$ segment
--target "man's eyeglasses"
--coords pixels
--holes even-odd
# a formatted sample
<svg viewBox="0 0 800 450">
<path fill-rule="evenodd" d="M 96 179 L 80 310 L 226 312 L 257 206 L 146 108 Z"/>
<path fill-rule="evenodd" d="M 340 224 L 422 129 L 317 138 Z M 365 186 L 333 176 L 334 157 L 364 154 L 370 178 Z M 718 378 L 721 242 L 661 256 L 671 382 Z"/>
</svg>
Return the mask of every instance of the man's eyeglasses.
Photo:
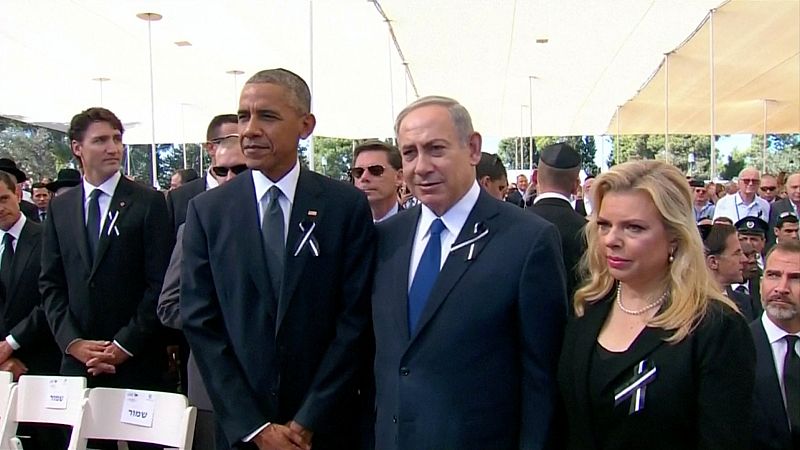
<svg viewBox="0 0 800 450">
<path fill-rule="evenodd" d="M 750 185 L 756 185 L 760 184 L 760 180 L 758 179 L 753 179 L 741 178 L 743 179 L 739 179 L 739 181 L 745 184 Z"/>
<path fill-rule="evenodd" d="M 706 189 L 704 188 L 697 188 L 693 191 L 697 194 L 702 194 L 707 193 Z"/>
<path fill-rule="evenodd" d="M 211 139 L 209 143 L 215 144 L 219 144 L 223 141 L 227 139 L 234 138 L 239 138 L 239 134 L 230 134 L 228 135 L 227 135 Z"/>
<path fill-rule="evenodd" d="M 227 177 L 229 172 L 233 172 L 233 174 L 237 175 L 243 172 L 248 168 L 246 164 L 237 165 L 232 167 L 216 166 L 211 167 L 211 171 L 217 176 L 222 177 Z"/>
<path fill-rule="evenodd" d="M 759 188 L 761 189 L 760 190 L 764 192 L 772 192 L 776 190 L 778 188 L 771 186 L 763 186 Z"/>
<path fill-rule="evenodd" d="M 385 167 L 381 165 L 371 165 L 365 168 L 361 167 L 353 167 L 348 170 L 348 174 L 355 179 L 360 179 L 364 174 L 366 170 L 373 176 L 378 177 L 382 175 L 385 171 Z"/>
</svg>

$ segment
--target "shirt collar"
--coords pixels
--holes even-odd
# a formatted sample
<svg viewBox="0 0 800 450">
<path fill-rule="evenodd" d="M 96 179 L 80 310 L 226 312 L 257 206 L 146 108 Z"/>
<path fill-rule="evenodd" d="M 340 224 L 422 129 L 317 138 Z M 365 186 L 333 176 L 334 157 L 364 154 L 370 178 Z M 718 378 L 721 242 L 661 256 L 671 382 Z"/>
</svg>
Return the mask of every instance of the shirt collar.
<svg viewBox="0 0 800 450">
<path fill-rule="evenodd" d="M 745 203 L 742 197 L 740 192 L 735 193 L 735 205 L 739 205 L 740 204 L 744 205 L 748 207 L 753 204 L 758 202 L 759 198 L 757 194 L 754 196 L 753 201 L 749 203 Z"/>
<path fill-rule="evenodd" d="M 206 190 L 209 190 L 215 188 L 219 186 L 219 182 L 216 179 L 216 178 L 212 175 L 210 167 L 206 174 L 205 180 L 206 184 Z"/>
<path fill-rule="evenodd" d="M 471 187 L 463 197 L 447 210 L 443 216 L 439 217 L 423 203 L 419 225 L 425 232 L 425 236 L 429 232 L 430 226 L 435 219 L 440 218 L 448 231 L 457 237 L 464 225 L 470 213 L 477 202 L 480 192 L 480 188 L 478 182 L 474 181 Z"/>
<path fill-rule="evenodd" d="M 544 199 L 551 198 L 561 199 L 571 204 L 571 202 L 569 198 L 562 194 L 554 192 L 547 192 L 539 194 L 533 201 L 533 205 Z"/>
<path fill-rule="evenodd" d="M 85 177 L 83 178 L 84 200 L 88 201 L 92 191 L 95 189 L 100 189 L 102 192 L 110 197 L 113 197 L 116 188 L 122 176 L 120 172 L 116 172 L 99 186 L 95 186 L 88 182 Z"/>
<path fill-rule="evenodd" d="M 399 212 L 399 206 L 396 202 L 389 211 L 382 217 L 376 220 L 374 220 L 374 223 L 378 223 L 386 220 Z"/>
<path fill-rule="evenodd" d="M 251 171 L 255 189 L 256 198 L 260 201 L 269 189 L 274 185 L 278 187 L 282 193 L 289 201 L 290 205 L 293 204 L 294 197 L 299 179 L 300 169 L 298 162 L 295 163 L 291 170 L 278 181 L 274 182 L 268 178 L 260 171 L 255 169 Z"/>
<path fill-rule="evenodd" d="M 0 242 L 4 237 L 6 233 L 11 234 L 14 238 L 15 242 L 19 240 L 22 230 L 27 220 L 24 214 L 20 213 L 20 218 L 16 222 L 9 230 L 4 232 L 0 229 Z"/>
<path fill-rule="evenodd" d="M 770 319 L 765 311 L 764 311 L 761 318 L 762 324 L 764 328 L 769 342 L 772 344 L 783 339 L 787 334 L 792 334 L 800 337 L 800 333 L 789 333 L 785 331 L 778 326 Z"/>
</svg>

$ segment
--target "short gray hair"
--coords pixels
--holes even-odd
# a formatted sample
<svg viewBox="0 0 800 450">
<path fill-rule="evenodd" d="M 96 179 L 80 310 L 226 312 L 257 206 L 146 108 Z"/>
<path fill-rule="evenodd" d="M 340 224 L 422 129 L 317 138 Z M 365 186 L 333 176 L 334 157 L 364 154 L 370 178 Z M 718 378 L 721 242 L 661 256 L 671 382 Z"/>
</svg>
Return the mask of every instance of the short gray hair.
<svg viewBox="0 0 800 450">
<path fill-rule="evenodd" d="M 394 127 L 396 136 L 398 135 L 402 120 L 412 111 L 422 107 L 435 105 L 444 107 L 449 113 L 456 130 L 458 137 L 462 144 L 468 143 L 470 137 L 474 132 L 471 117 L 466 108 L 454 99 L 442 96 L 427 96 L 418 99 L 407 106 L 400 112 L 396 119 Z"/>
<path fill-rule="evenodd" d="M 309 114 L 311 106 L 311 95 L 310 90 L 306 82 L 298 75 L 288 70 L 280 68 L 259 71 L 248 79 L 246 84 L 267 83 L 278 85 L 283 87 L 289 91 L 293 97 L 292 102 L 298 113 L 303 114 Z"/>
</svg>

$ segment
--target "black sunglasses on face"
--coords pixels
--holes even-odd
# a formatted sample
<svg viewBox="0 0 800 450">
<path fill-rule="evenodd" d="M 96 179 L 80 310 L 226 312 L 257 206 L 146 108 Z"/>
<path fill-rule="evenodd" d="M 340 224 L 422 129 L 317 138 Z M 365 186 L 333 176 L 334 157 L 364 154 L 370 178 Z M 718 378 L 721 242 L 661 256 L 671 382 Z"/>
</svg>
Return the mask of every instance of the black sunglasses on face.
<svg viewBox="0 0 800 450">
<path fill-rule="evenodd" d="M 356 179 L 360 179 L 367 170 L 371 175 L 376 177 L 380 176 L 384 173 L 385 169 L 382 165 L 372 165 L 365 168 L 361 167 L 354 167 L 349 169 L 348 172 L 352 177 Z"/>
<path fill-rule="evenodd" d="M 231 171 L 236 175 L 237 175 L 247 170 L 247 166 L 244 164 L 240 164 L 242 165 L 238 165 L 231 167 L 218 166 L 214 166 L 210 169 L 215 175 L 220 177 L 224 177 L 228 176 L 229 171 Z"/>
<path fill-rule="evenodd" d="M 760 187 L 761 191 L 766 192 L 771 192 L 776 190 L 776 187 L 768 186 L 764 186 Z"/>
<path fill-rule="evenodd" d="M 234 138 L 239 138 L 239 134 L 230 134 L 228 135 L 227 135 L 211 139 L 209 143 L 215 144 L 219 144 L 223 141 L 227 139 Z"/>
</svg>

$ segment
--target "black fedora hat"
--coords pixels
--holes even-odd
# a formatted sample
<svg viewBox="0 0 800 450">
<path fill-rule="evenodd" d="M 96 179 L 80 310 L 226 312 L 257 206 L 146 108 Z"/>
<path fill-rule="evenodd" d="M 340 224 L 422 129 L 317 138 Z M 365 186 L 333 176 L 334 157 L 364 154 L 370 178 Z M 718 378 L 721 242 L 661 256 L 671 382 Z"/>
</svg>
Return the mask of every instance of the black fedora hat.
<svg viewBox="0 0 800 450">
<path fill-rule="evenodd" d="M 27 180 L 26 174 L 18 168 L 16 163 L 12 159 L 6 158 L 0 158 L 0 170 L 6 172 L 15 176 L 17 183 L 21 183 Z"/>
<path fill-rule="evenodd" d="M 67 187 L 72 187 L 81 183 L 81 174 L 77 169 L 66 168 L 59 170 L 56 180 L 46 184 L 47 189 L 52 192 L 57 192 L 60 188 Z"/>
</svg>

